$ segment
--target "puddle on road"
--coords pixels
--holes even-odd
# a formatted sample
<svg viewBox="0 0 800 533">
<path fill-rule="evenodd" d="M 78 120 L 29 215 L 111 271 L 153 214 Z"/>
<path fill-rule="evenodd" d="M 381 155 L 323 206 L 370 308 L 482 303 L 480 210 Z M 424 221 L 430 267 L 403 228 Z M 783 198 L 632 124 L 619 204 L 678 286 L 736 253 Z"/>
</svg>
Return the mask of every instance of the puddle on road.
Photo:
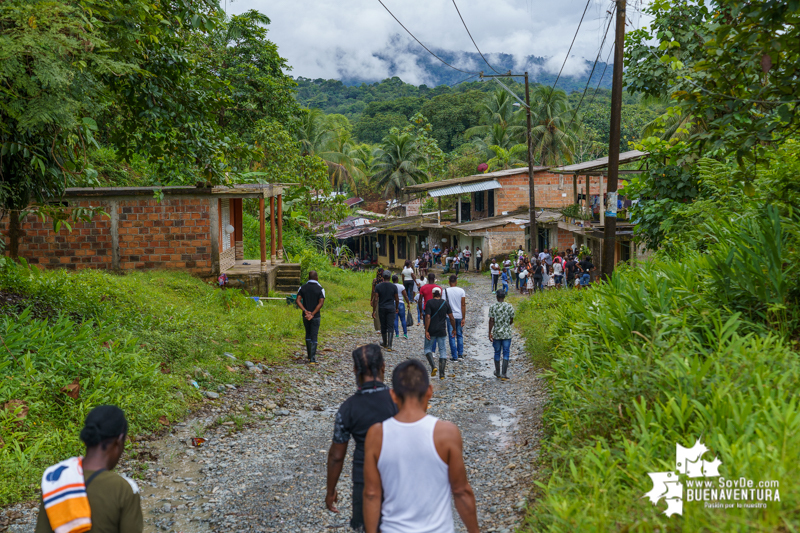
<svg viewBox="0 0 800 533">
<path fill-rule="evenodd" d="M 489 414 L 488 418 L 492 425 L 499 428 L 488 433 L 497 440 L 499 449 L 507 448 L 513 444 L 513 436 L 516 432 L 519 418 L 516 414 L 516 409 L 501 404 L 500 409 L 500 414 Z"/>
<path fill-rule="evenodd" d="M 481 377 L 494 378 L 494 354 L 492 346 L 488 343 L 489 323 L 489 305 L 484 305 L 482 309 L 482 320 L 474 329 L 472 336 L 474 342 L 471 346 L 470 351 L 470 356 L 481 363 L 481 369 L 478 373 Z"/>
</svg>

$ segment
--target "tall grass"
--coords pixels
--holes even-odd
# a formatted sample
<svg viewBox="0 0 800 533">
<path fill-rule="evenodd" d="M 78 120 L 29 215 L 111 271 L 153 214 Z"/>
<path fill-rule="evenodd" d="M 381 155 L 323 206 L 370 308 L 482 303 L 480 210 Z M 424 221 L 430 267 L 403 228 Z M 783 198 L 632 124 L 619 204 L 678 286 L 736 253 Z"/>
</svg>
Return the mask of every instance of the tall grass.
<svg viewBox="0 0 800 533">
<path fill-rule="evenodd" d="M 538 343 L 544 342 L 554 347 L 550 372 L 551 402 L 545 416 L 545 458 L 523 531 L 799 531 L 800 523 L 800 363 L 797 341 L 798 308 L 783 280 L 793 275 L 794 265 L 787 261 L 786 251 L 796 249 L 796 242 L 786 240 L 798 222 L 779 218 L 769 210 L 757 218 L 733 221 L 730 227 L 708 227 L 715 240 L 706 253 L 689 253 L 679 259 L 657 258 L 638 269 L 618 272 L 611 282 L 573 296 L 558 292 L 519 307 L 523 323 L 546 302 L 556 319 L 545 331 L 523 331 Z M 691 448 L 698 439 L 709 448 L 705 461 L 719 456 L 721 477 L 779 482 L 780 502 L 769 502 L 766 509 L 706 508 L 702 502 L 683 502 L 683 515 L 664 516 L 665 500 L 655 506 L 643 496 L 654 487 L 647 473 L 675 471 L 675 444 Z M 566 297 L 561 302 L 547 303 L 548 298 Z"/>
<path fill-rule="evenodd" d="M 242 382 L 248 376 L 241 364 L 244 360 L 281 365 L 295 348 L 301 349 L 304 334 L 298 310 L 277 301 L 260 308 L 237 290 L 222 291 L 180 272 L 134 272 L 123 276 L 100 272 L 37 271 L 9 262 L 0 271 L 0 290 L 14 295 L 19 304 L 0 308 L 0 334 L 5 345 L 0 345 L 0 506 L 33 496 L 43 467 L 81 451 L 78 434 L 86 413 L 98 403 L 115 403 L 127 411 L 133 435 L 154 431 L 163 427 L 158 418 L 170 422 L 180 419 L 202 396 L 189 381 L 196 380 L 202 389 L 215 390 L 221 384 Z M 360 322 L 361 314 L 345 312 L 359 307 L 369 293 L 370 275 L 342 272 L 333 280 L 321 278 L 327 293 L 321 344 L 330 333 L 350 328 Z M 81 389 L 77 399 L 66 395 L 61 389 L 77 379 Z M 23 408 L 2 408 L 11 399 L 22 401 L 29 412 L 22 418 Z M 238 362 L 223 356 L 224 351 L 234 355 Z"/>
</svg>

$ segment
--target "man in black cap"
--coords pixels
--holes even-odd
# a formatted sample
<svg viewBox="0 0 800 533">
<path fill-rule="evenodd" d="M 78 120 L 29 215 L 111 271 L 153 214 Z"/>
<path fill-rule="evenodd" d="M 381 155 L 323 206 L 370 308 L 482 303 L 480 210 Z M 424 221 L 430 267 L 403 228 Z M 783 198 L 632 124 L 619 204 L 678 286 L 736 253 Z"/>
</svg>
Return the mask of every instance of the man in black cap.
<svg viewBox="0 0 800 533">
<path fill-rule="evenodd" d="M 306 335 L 306 344 L 309 364 L 317 365 L 316 356 L 318 335 L 321 321 L 321 317 L 320 310 L 324 304 L 325 296 L 325 291 L 319 283 L 317 272 L 313 270 L 309 272 L 309 281 L 299 289 L 297 299 L 297 304 L 303 313 L 303 323 Z"/>
</svg>

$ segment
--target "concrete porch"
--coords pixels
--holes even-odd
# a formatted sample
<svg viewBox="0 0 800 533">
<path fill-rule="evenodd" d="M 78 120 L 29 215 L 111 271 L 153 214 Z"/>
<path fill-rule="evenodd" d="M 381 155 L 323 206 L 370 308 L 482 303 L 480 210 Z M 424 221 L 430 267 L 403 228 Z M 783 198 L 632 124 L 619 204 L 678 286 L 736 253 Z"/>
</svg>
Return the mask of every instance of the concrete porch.
<svg viewBox="0 0 800 533">
<path fill-rule="evenodd" d="M 269 295 L 269 290 L 288 293 L 295 293 L 301 285 L 301 268 L 300 264 L 287 263 L 267 264 L 265 269 L 262 273 L 260 260 L 236 260 L 234 265 L 224 271 L 228 278 L 228 287 L 233 288 L 243 289 L 253 296 L 261 296 L 265 297 Z"/>
</svg>

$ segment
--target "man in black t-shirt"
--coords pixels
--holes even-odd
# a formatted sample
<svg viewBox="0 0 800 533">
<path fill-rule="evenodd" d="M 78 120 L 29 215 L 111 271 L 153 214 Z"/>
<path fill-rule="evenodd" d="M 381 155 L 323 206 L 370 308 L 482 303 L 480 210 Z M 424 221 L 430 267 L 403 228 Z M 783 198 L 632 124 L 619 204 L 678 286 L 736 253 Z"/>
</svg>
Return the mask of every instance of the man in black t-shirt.
<svg viewBox="0 0 800 533">
<path fill-rule="evenodd" d="M 397 414 L 398 410 L 391 398 L 388 387 L 383 383 L 385 366 L 380 347 L 374 344 L 360 347 L 353 351 L 354 371 L 358 387 L 357 391 L 341 405 L 336 415 L 332 443 L 328 454 L 327 469 L 327 490 L 325 502 L 328 509 L 333 512 L 339 512 L 335 505 L 338 499 L 336 488 L 343 466 L 351 436 L 355 442 L 355 450 L 353 456 L 352 481 L 353 482 L 352 503 L 353 515 L 350 522 L 350 527 L 359 530 L 364 527 L 363 518 L 363 499 L 364 481 L 363 477 L 364 455 L 364 444 L 368 429 L 374 424 L 380 423 Z"/>
<path fill-rule="evenodd" d="M 383 281 L 375 286 L 375 290 L 378 300 L 378 306 L 377 311 L 380 323 L 381 329 L 382 342 L 381 346 L 386 348 L 388 351 L 392 351 L 393 332 L 396 313 L 399 312 L 399 299 L 397 286 L 390 282 L 391 272 L 387 270 L 383 272 Z M 373 310 L 373 319 L 376 313 Z"/>
<path fill-rule="evenodd" d="M 309 281 L 299 289 L 297 297 L 297 304 L 303 313 L 303 323 L 306 335 L 306 344 L 309 364 L 317 365 L 316 355 L 318 336 L 321 320 L 321 315 L 320 310 L 324 304 L 325 296 L 325 291 L 318 282 L 318 276 L 316 271 L 309 271 Z"/>
<path fill-rule="evenodd" d="M 595 270 L 595 267 L 591 261 L 591 257 L 585 257 L 583 260 L 579 261 L 578 266 L 581 271 L 580 283 L 581 287 L 587 287 L 587 289 L 590 284 L 591 278 L 591 272 Z"/>
<path fill-rule="evenodd" d="M 452 336 L 456 335 L 456 325 L 452 310 L 448 302 L 442 299 L 441 288 L 435 287 L 432 292 L 433 298 L 425 304 L 425 332 L 426 342 L 425 347 L 426 357 L 431 367 L 431 376 L 435 376 L 437 372 L 433 358 L 438 346 L 439 356 L 439 378 L 444 380 L 447 358 L 446 346 L 447 336 L 447 329 L 446 325 L 448 318 L 451 325 Z"/>
<path fill-rule="evenodd" d="M 569 255 L 564 267 L 566 275 L 567 285 L 568 288 L 574 288 L 574 280 L 576 276 L 577 268 L 577 264 L 573 256 Z"/>
</svg>

